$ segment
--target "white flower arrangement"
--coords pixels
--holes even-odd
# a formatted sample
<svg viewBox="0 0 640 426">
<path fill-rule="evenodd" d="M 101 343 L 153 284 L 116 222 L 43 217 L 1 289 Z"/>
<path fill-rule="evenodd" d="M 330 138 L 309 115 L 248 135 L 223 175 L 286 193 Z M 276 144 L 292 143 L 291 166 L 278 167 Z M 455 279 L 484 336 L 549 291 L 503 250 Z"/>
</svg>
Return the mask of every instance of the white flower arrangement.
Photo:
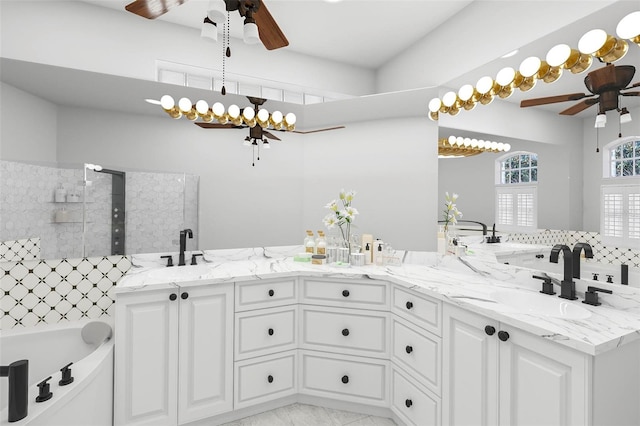
<svg viewBox="0 0 640 426">
<path fill-rule="evenodd" d="M 324 217 L 323 222 L 328 229 L 332 229 L 338 226 L 340 230 L 345 243 L 348 248 L 350 241 L 351 223 L 355 220 L 355 216 L 359 214 L 358 210 L 351 205 L 356 193 L 356 192 L 352 190 L 348 192 L 342 189 L 339 195 L 339 199 L 342 205 L 342 210 L 337 201 L 333 200 L 324 207 L 332 211 Z"/>
<path fill-rule="evenodd" d="M 456 225 L 458 218 L 460 218 L 464 215 L 457 208 L 455 203 L 458 198 L 458 194 L 454 193 L 450 196 L 448 192 L 445 192 L 445 208 L 443 212 L 443 219 L 445 223 L 444 228 L 445 232 L 449 231 L 448 230 L 449 224 Z"/>
</svg>

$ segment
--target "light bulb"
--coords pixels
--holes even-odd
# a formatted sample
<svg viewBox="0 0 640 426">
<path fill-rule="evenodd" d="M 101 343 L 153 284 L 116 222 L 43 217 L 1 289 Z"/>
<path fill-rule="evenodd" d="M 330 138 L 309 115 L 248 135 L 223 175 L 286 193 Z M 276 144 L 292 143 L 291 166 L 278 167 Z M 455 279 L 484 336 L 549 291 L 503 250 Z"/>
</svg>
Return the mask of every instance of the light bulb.
<svg viewBox="0 0 640 426">
<path fill-rule="evenodd" d="M 191 111 L 193 105 L 190 99 L 185 97 L 184 97 L 179 100 L 178 105 L 179 109 L 184 113 Z"/>
<path fill-rule="evenodd" d="M 223 116 L 225 111 L 225 108 L 223 104 L 219 102 L 215 102 L 212 107 L 212 111 L 215 117 L 217 118 Z"/>
<path fill-rule="evenodd" d="M 207 114 L 209 109 L 208 104 L 206 101 L 202 100 L 198 100 L 196 103 L 196 110 L 200 115 L 204 115 Z"/>
<path fill-rule="evenodd" d="M 163 95 L 160 100 L 161 107 L 166 110 L 170 110 L 171 109 L 175 106 L 175 102 L 173 98 L 169 95 Z"/>
<path fill-rule="evenodd" d="M 245 107 L 242 114 L 244 119 L 247 120 L 252 120 L 255 116 L 255 112 L 253 108 L 249 107 Z"/>
<path fill-rule="evenodd" d="M 442 105 L 442 101 L 438 98 L 434 98 L 429 102 L 428 107 L 430 112 L 438 112 L 440 109 Z"/>
<path fill-rule="evenodd" d="M 230 118 L 235 119 L 239 117 L 240 115 L 240 109 L 237 105 L 233 104 L 231 105 L 230 105 L 228 109 L 228 113 Z"/>
</svg>

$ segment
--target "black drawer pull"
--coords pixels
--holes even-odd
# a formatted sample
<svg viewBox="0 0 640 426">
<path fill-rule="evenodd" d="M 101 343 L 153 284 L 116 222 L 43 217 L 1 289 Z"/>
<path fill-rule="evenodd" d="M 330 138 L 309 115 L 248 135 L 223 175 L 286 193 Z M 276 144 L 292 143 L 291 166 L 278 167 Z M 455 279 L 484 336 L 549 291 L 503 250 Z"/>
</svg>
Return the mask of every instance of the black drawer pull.
<svg viewBox="0 0 640 426">
<path fill-rule="evenodd" d="M 342 294 L 344 297 L 349 297 L 350 293 L 348 290 L 344 290 L 343 289 Z"/>
<path fill-rule="evenodd" d="M 268 333 L 271 337 L 274 333 L 274 329 L 273 328 L 269 328 L 268 331 Z"/>
<path fill-rule="evenodd" d="M 508 332 L 504 331 L 499 331 L 498 334 L 499 339 L 504 342 L 508 340 L 510 336 Z"/>
<path fill-rule="evenodd" d="M 407 354 L 411 354 L 413 351 L 413 347 L 409 345 L 407 345 L 405 349 L 405 350 Z"/>
<path fill-rule="evenodd" d="M 268 295 L 271 297 L 273 297 L 275 293 L 273 289 L 271 289 L 268 291 Z"/>
<path fill-rule="evenodd" d="M 181 298 L 184 300 L 188 298 L 189 296 L 187 292 L 184 292 L 181 294 Z"/>
<path fill-rule="evenodd" d="M 271 375 L 269 375 L 267 379 L 268 383 L 272 383 L 274 380 L 273 376 Z"/>
<path fill-rule="evenodd" d="M 490 336 L 494 335 L 496 331 L 495 327 L 488 325 L 484 328 L 486 334 Z"/>
<path fill-rule="evenodd" d="M 413 405 L 413 403 L 411 399 L 406 399 L 405 401 L 405 405 L 408 409 L 409 408 Z"/>
<path fill-rule="evenodd" d="M 173 294 L 170 294 L 169 298 L 171 301 L 175 301 L 177 299 L 177 295 L 175 293 L 171 293 Z"/>
<path fill-rule="evenodd" d="M 406 308 L 408 309 L 412 309 L 413 307 L 413 303 L 411 301 L 407 301 L 406 304 Z"/>
<path fill-rule="evenodd" d="M 345 376 L 342 376 L 341 380 L 343 384 L 347 384 L 349 381 L 349 377 L 347 375 L 343 375 Z"/>
<path fill-rule="evenodd" d="M 348 329 L 346 329 L 346 328 L 342 330 L 342 335 L 346 337 L 347 335 L 348 337 L 350 333 Z"/>
</svg>

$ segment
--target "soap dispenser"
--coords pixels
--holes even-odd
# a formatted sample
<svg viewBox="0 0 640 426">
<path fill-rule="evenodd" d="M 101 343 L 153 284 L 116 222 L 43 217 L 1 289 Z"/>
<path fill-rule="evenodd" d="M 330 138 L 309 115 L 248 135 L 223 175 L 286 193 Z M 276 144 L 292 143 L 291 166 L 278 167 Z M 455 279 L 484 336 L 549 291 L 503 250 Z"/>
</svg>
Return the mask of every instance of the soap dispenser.
<svg viewBox="0 0 640 426">
<path fill-rule="evenodd" d="M 315 254 L 316 248 L 316 244 L 314 236 L 312 231 L 311 230 L 307 230 L 307 237 L 305 240 L 305 251 L 306 253 Z"/>
<path fill-rule="evenodd" d="M 326 248 L 327 246 L 325 236 L 323 231 L 319 230 L 318 233 L 318 237 L 316 241 L 316 254 L 321 255 L 326 255 Z"/>
<path fill-rule="evenodd" d="M 376 239 L 373 244 L 373 261 L 376 265 L 381 266 L 383 265 L 384 249 L 384 243 L 381 239 Z"/>
</svg>

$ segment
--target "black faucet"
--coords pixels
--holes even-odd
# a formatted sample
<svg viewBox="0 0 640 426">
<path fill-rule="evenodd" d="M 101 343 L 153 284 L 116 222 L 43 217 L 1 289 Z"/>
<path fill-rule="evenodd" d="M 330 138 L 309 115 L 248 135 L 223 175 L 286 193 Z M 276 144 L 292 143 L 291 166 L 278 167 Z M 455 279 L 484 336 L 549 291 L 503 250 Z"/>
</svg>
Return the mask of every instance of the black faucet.
<svg viewBox="0 0 640 426">
<path fill-rule="evenodd" d="M 193 233 L 191 229 L 185 229 L 181 231 L 180 232 L 180 249 L 178 266 L 183 266 L 186 264 L 185 261 L 185 255 L 184 253 L 186 249 L 186 241 L 187 235 L 189 238 L 193 238 Z"/>
<path fill-rule="evenodd" d="M 554 263 L 558 263 L 559 252 L 562 251 L 564 260 L 564 278 L 561 282 L 561 293 L 559 297 L 571 300 L 575 300 L 577 299 L 575 291 L 575 284 L 573 280 L 572 253 L 568 246 L 561 244 L 557 244 L 552 247 L 550 258 L 550 262 Z"/>
<path fill-rule="evenodd" d="M 490 237 L 486 237 L 486 242 L 489 243 L 499 243 L 501 242 L 500 239 L 502 237 L 498 236 L 496 238 L 495 231 L 495 224 L 494 222 L 492 229 L 492 234 Z"/>
<path fill-rule="evenodd" d="M 15 422 L 27 417 L 28 407 L 28 360 L 20 360 L 14 362 L 7 366 L 0 366 L 0 377 L 8 377 L 8 422 Z"/>
<path fill-rule="evenodd" d="M 582 242 L 574 244 L 572 256 L 573 264 L 573 278 L 577 278 L 580 279 L 580 254 L 583 249 L 586 258 L 593 258 L 593 254 L 592 247 L 588 243 Z"/>
</svg>

